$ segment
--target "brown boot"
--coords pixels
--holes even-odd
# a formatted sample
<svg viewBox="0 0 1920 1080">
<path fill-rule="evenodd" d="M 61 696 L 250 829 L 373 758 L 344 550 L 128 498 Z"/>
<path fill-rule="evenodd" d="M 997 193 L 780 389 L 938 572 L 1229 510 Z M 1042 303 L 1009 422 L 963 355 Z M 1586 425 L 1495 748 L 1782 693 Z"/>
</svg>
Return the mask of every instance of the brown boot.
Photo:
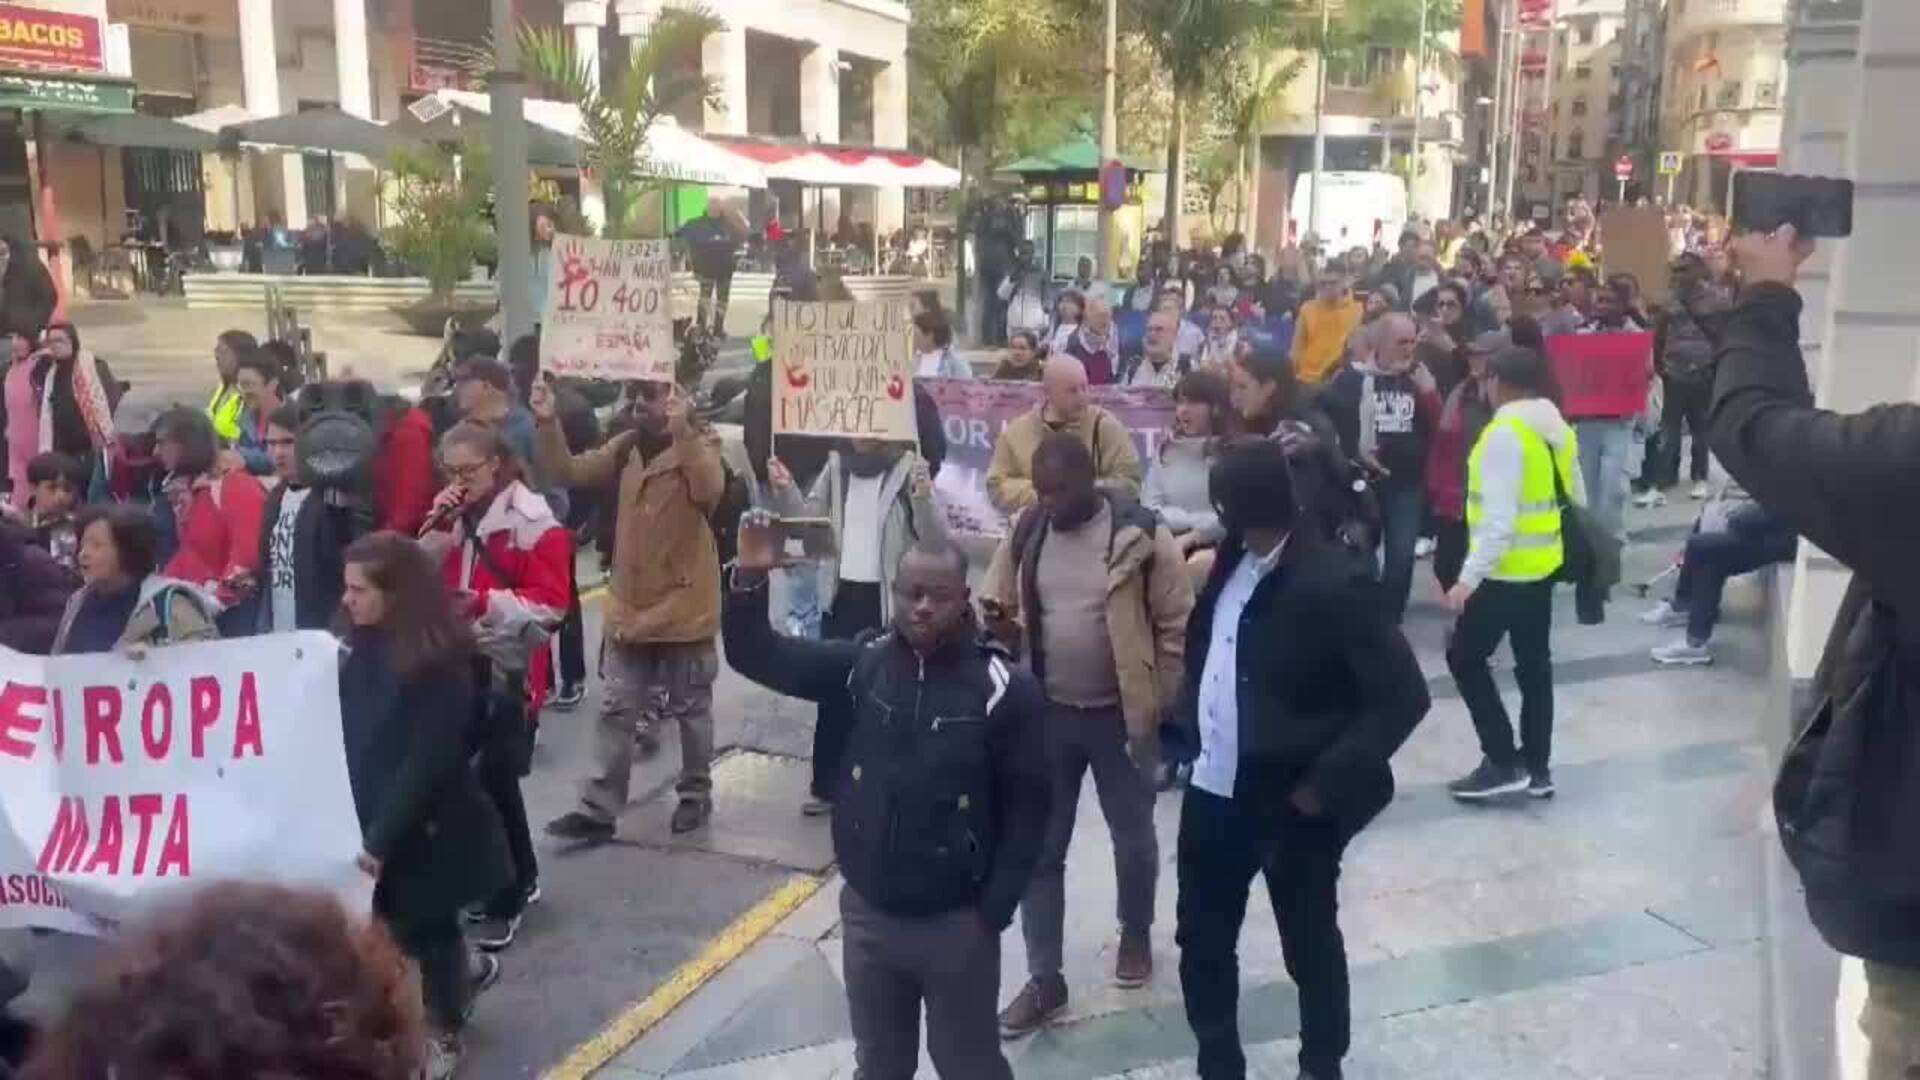
<svg viewBox="0 0 1920 1080">
<path fill-rule="evenodd" d="M 1135 933 L 1123 930 L 1116 958 L 1113 982 L 1116 986 L 1128 989 L 1140 988 L 1152 978 L 1153 964 L 1150 935 L 1144 932 Z"/>
<path fill-rule="evenodd" d="M 999 1014 L 1002 1039 L 1016 1039 L 1031 1033 L 1046 1024 L 1066 1008 L 1068 1000 L 1068 991 L 1063 977 L 1056 975 L 1049 978 L 1032 978 L 1010 1004 Z"/>
</svg>

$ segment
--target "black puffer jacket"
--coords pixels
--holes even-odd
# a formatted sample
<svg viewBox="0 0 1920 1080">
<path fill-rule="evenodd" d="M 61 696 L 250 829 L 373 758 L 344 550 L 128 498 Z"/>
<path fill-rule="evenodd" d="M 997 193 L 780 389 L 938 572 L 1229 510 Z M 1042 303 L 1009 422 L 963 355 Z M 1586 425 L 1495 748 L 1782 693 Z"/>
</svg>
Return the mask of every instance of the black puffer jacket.
<svg viewBox="0 0 1920 1080">
<path fill-rule="evenodd" d="M 1715 357 L 1717 368 L 1711 427 L 1713 450 L 1730 472 L 1771 514 L 1854 573 L 1813 682 L 1813 713 L 1788 753 L 1774 789 L 1775 815 L 1789 857 L 1801 876 L 1811 917 L 1829 943 L 1843 953 L 1904 967 L 1920 967 L 1920 709 L 1920 444 L 1920 407 L 1901 402 L 1845 416 L 1814 407 L 1799 342 L 1800 297 L 1784 285 L 1761 285 L 1746 292 L 1726 317 Z"/>
<path fill-rule="evenodd" d="M 722 624 L 727 660 L 740 674 L 779 693 L 816 702 L 851 693 L 854 708 L 822 710 L 820 718 L 852 723 L 834 783 L 834 851 L 848 884 L 876 908 L 900 915 L 929 915 L 972 906 L 996 932 L 1009 924 L 1039 856 L 1051 804 L 1038 684 L 996 649 L 969 641 L 951 643 L 924 659 L 891 633 L 860 642 L 803 640 L 778 634 L 769 626 L 767 589 L 729 590 Z"/>
</svg>

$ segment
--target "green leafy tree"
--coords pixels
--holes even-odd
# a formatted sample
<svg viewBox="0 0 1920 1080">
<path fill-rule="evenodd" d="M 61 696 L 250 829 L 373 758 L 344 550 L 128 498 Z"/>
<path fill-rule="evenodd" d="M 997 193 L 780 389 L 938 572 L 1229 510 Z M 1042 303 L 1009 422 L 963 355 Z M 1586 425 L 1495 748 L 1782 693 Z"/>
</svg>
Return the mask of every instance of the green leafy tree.
<svg viewBox="0 0 1920 1080">
<path fill-rule="evenodd" d="M 1141 29 L 1171 85 L 1173 98 L 1168 143 L 1168 176 L 1165 225 L 1169 239 L 1178 240 L 1183 181 L 1184 152 L 1189 110 L 1202 104 L 1210 88 L 1233 66 L 1233 59 L 1253 51 L 1267 51 L 1283 41 L 1296 0 L 1130 0 L 1132 22 Z"/>
<path fill-rule="evenodd" d="M 1013 157 L 1048 149 L 1071 134 L 1076 123 L 1098 107 L 1100 56 L 1090 48 L 1080 9 L 1086 0 L 910 0 L 909 60 L 913 135 L 922 150 L 954 150 L 963 174 L 974 182 L 989 176 L 995 165 Z"/>
<path fill-rule="evenodd" d="M 631 49 L 626 66 L 603 71 L 597 86 L 586 58 L 578 54 L 566 28 L 521 25 L 520 42 L 528 71 L 581 111 L 583 133 L 590 142 L 583 154 L 601 181 L 605 196 L 607 237 L 630 236 L 630 217 L 640 195 L 647 189 L 642 166 L 648 131 L 656 120 L 691 102 L 720 108 L 719 81 L 682 62 L 685 57 L 698 55 L 705 38 L 726 29 L 726 24 L 701 6 L 666 9 Z"/>
<path fill-rule="evenodd" d="M 1258 51 L 1232 59 L 1212 88 L 1212 103 L 1216 126 L 1226 145 L 1232 149 L 1233 181 L 1235 192 L 1234 217 L 1237 229 L 1248 231 L 1256 214 L 1258 151 L 1260 135 L 1279 110 L 1279 103 L 1288 87 L 1306 67 L 1307 56 L 1296 53 L 1284 57 L 1269 51 Z"/>
<path fill-rule="evenodd" d="M 492 189 L 488 146 L 473 140 L 463 145 L 443 145 L 395 151 L 388 166 L 393 185 L 393 224 L 384 231 L 384 242 L 400 259 L 420 269 L 427 279 L 433 298 L 443 301 L 450 299 L 456 286 L 470 275 L 477 262 L 494 257 L 496 239 L 491 215 Z"/>
</svg>

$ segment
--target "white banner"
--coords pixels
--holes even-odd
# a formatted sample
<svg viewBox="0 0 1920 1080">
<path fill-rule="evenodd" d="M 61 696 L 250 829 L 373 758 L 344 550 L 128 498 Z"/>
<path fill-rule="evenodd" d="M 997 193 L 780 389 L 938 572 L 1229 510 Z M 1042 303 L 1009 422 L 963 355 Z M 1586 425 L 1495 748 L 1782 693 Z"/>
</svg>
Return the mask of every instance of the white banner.
<svg viewBox="0 0 1920 1080">
<path fill-rule="evenodd" d="M 542 315 L 540 369 L 561 376 L 618 380 L 673 381 L 677 358 L 672 322 L 672 269 L 668 242 L 661 239 L 621 241 L 561 236 L 554 239 L 548 289 Z"/>
<path fill-rule="evenodd" d="M 327 888 L 355 911 L 368 911 L 372 882 L 353 862 L 363 846 L 345 759 L 338 694 L 338 645 L 329 634 L 309 632 L 157 648 L 138 661 L 115 653 L 46 658 L 0 650 L 0 927 L 34 926 L 95 935 L 167 894 L 226 878 Z"/>
</svg>

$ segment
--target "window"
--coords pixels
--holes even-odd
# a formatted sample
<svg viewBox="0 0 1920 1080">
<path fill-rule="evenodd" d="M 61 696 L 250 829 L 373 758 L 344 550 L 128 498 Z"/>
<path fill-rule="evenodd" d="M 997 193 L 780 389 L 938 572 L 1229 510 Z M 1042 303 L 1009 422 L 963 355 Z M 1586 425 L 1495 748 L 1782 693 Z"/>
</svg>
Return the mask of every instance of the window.
<svg viewBox="0 0 1920 1080">
<path fill-rule="evenodd" d="M 1573 78 L 1582 81 L 1589 80 L 1592 76 L 1592 65 L 1589 63 L 1579 63 L 1573 70 Z"/>
<path fill-rule="evenodd" d="M 1367 81 L 1364 63 L 1356 62 L 1356 58 L 1350 51 L 1338 50 L 1329 53 L 1327 59 L 1327 81 L 1329 86 L 1336 88 L 1357 89 L 1363 87 Z"/>
<path fill-rule="evenodd" d="M 1754 106 L 1758 108 L 1777 108 L 1779 104 L 1779 85 L 1774 80 L 1756 83 L 1754 98 Z"/>
<path fill-rule="evenodd" d="M 1370 80 L 1397 73 L 1404 67 L 1406 54 L 1404 50 L 1388 47 L 1375 46 L 1368 49 L 1367 60 L 1367 73 Z"/>
<path fill-rule="evenodd" d="M 1568 159 L 1579 160 L 1584 159 L 1583 132 L 1577 129 L 1568 134 L 1566 155 Z"/>
<path fill-rule="evenodd" d="M 1716 107 L 1722 109 L 1735 109 L 1741 107 L 1742 95 L 1742 84 L 1740 80 L 1734 79 L 1722 81 L 1717 90 L 1715 96 Z"/>
<path fill-rule="evenodd" d="M 1577 43 L 1584 45 L 1589 45 L 1593 43 L 1595 35 L 1595 27 L 1593 21 L 1583 21 L 1577 29 Z"/>
<path fill-rule="evenodd" d="M 1576 98 L 1572 103 L 1570 111 L 1571 116 L 1576 117 L 1585 117 L 1588 113 L 1588 104 L 1585 98 Z"/>
</svg>

